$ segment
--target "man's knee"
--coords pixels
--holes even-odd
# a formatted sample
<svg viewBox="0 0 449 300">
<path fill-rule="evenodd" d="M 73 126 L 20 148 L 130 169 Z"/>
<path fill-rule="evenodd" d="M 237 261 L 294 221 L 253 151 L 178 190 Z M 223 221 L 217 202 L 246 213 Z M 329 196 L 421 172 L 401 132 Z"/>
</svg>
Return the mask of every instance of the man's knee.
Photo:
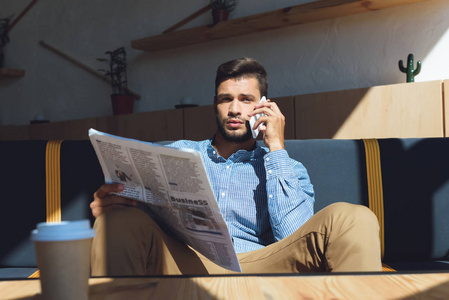
<svg viewBox="0 0 449 300">
<path fill-rule="evenodd" d="M 364 217 L 371 218 L 375 217 L 374 213 L 367 207 L 363 205 L 355 204 L 344 202 L 338 202 L 331 204 L 323 209 L 323 211 L 326 211 L 331 214 L 336 214 L 340 215 Z"/>
<path fill-rule="evenodd" d="M 344 203 L 336 203 L 329 206 L 325 212 L 331 221 L 331 227 L 332 233 L 329 239 L 327 254 L 327 260 L 330 269 L 334 271 L 378 271 L 380 268 L 380 252 L 379 223 L 374 213 L 367 206 Z"/>
<path fill-rule="evenodd" d="M 363 205 L 354 204 L 343 202 L 338 202 L 330 205 L 323 209 L 322 213 L 333 220 L 338 221 L 342 221 L 346 223 L 354 223 L 360 226 L 364 224 L 376 228 L 379 226 L 378 220 L 374 213 L 367 207 Z"/>
</svg>

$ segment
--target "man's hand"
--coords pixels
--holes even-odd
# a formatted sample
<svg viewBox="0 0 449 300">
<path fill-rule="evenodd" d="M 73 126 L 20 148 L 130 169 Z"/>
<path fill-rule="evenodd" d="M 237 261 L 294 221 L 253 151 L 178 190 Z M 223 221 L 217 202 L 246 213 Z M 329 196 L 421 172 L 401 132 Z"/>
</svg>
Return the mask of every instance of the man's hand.
<svg viewBox="0 0 449 300">
<path fill-rule="evenodd" d="M 100 187 L 94 194 L 94 199 L 90 206 L 93 216 L 96 218 L 105 212 L 125 206 L 134 207 L 138 204 L 136 200 L 127 199 L 110 193 L 115 192 L 119 192 L 123 191 L 124 187 L 122 184 L 115 183 L 113 184 L 105 184 Z"/>
<path fill-rule="evenodd" d="M 285 118 L 276 103 L 267 100 L 267 102 L 259 103 L 255 105 L 255 109 L 252 113 L 248 115 L 250 117 L 257 114 L 264 114 L 267 116 L 262 116 L 254 123 L 253 129 L 257 128 L 261 124 L 260 130 L 264 135 L 264 142 L 268 148 L 272 151 L 280 150 L 285 148 L 284 143 L 284 138 Z"/>
</svg>

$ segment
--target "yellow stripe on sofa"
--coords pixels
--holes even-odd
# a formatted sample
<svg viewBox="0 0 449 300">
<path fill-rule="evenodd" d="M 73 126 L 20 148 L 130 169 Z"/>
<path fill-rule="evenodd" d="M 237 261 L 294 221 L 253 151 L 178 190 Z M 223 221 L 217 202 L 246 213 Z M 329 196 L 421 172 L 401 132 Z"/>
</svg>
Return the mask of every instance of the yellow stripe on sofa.
<svg viewBox="0 0 449 300">
<path fill-rule="evenodd" d="M 378 142 L 376 139 L 365 139 L 363 140 L 365 147 L 366 159 L 367 177 L 368 187 L 369 207 L 374 213 L 378 219 L 380 228 L 380 234 L 381 250 L 382 258 L 383 260 L 385 247 L 384 242 L 384 217 L 383 194 L 382 177 L 380 157 L 380 150 Z"/>
<path fill-rule="evenodd" d="M 40 271 L 38 270 L 36 271 L 27 278 L 40 278 Z"/>
<path fill-rule="evenodd" d="M 47 142 L 46 157 L 46 210 L 47 222 L 61 222 L 61 198 L 60 175 L 60 152 L 62 140 L 52 140 Z"/>
<path fill-rule="evenodd" d="M 382 264 L 382 272 L 396 272 L 396 270 L 389 266 L 383 263 Z"/>
<path fill-rule="evenodd" d="M 51 140 L 47 142 L 46 153 L 46 222 L 61 222 L 61 193 L 60 170 L 60 151 L 63 140 Z M 37 271 L 30 275 L 28 278 L 40 278 L 40 273 L 38 269 Z"/>
</svg>

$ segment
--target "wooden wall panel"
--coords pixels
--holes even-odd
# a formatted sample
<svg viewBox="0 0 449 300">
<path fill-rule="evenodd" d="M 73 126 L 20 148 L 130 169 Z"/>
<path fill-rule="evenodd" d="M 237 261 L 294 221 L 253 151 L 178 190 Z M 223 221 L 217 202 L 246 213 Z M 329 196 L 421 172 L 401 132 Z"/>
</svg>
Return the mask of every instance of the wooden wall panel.
<svg viewBox="0 0 449 300">
<path fill-rule="evenodd" d="M 442 81 L 430 81 L 432 82 L 409 83 L 324 93 L 295 96 L 296 139 L 324 138 L 347 139 L 370 138 L 385 138 L 396 137 L 400 138 L 419 137 L 443 137 Z"/>
<path fill-rule="evenodd" d="M 313 94 L 288 97 L 273 98 L 286 118 L 285 139 L 314 139 L 329 138 L 342 139 L 406 137 L 439 137 L 449 135 L 449 80 L 400 84 Z M 216 131 L 215 113 L 212 105 L 191 108 L 157 111 L 124 115 L 20 126 L 0 126 L 0 139 L 5 140 L 42 139 L 88 139 L 87 131 L 90 127 L 112 134 L 149 141 L 186 139 L 199 140 L 210 138 Z"/>
<path fill-rule="evenodd" d="M 215 133 L 217 129 L 216 122 L 214 107 L 213 105 L 208 105 L 206 106 L 202 106 L 191 108 L 187 108 L 183 109 L 184 119 L 184 139 L 198 141 L 208 139 L 212 137 Z"/>
<path fill-rule="evenodd" d="M 296 139 L 310 139 L 333 138 L 340 127 L 366 93 L 368 89 L 358 89 L 356 90 L 347 90 L 331 92 L 295 96 L 295 127 Z"/>
<path fill-rule="evenodd" d="M 282 97 L 269 99 L 272 101 L 276 103 L 281 111 L 285 118 L 285 130 L 284 135 L 285 139 L 295 139 L 295 103 L 294 98 L 295 97 L 292 96 L 288 97 Z M 262 139 L 262 134 L 258 137 Z"/>
<path fill-rule="evenodd" d="M 29 126 L 29 139 L 34 140 L 88 140 L 88 129 L 97 127 L 97 118 L 91 118 L 89 119 L 83 119 L 66 121 L 45 123 L 39 124 L 34 124 Z"/>
<path fill-rule="evenodd" d="M 29 125 L 11 125 L 7 126 L 0 126 L 0 140 L 25 140 L 29 139 Z"/>
<path fill-rule="evenodd" d="M 96 129 L 97 125 L 97 119 L 95 118 L 90 118 L 88 119 L 73 120 L 71 121 L 63 122 L 64 128 L 64 135 L 63 139 L 70 140 L 89 140 L 88 131 L 91 127 L 92 128 Z"/>
<path fill-rule="evenodd" d="M 65 133 L 64 129 L 63 122 L 49 122 L 51 123 L 34 124 L 30 125 L 29 128 L 29 139 L 32 140 L 55 140 L 64 139 L 64 133 Z"/>
<path fill-rule="evenodd" d="M 115 135 L 119 134 L 118 120 L 119 116 L 109 116 L 105 117 L 97 118 L 97 124 L 95 129 L 96 129 L 103 132 Z"/>
<path fill-rule="evenodd" d="M 125 137 L 148 141 L 178 140 L 183 138 L 183 117 L 182 110 L 167 110 L 163 111 L 157 111 L 133 114 L 119 116 L 118 121 L 118 135 Z"/>
</svg>

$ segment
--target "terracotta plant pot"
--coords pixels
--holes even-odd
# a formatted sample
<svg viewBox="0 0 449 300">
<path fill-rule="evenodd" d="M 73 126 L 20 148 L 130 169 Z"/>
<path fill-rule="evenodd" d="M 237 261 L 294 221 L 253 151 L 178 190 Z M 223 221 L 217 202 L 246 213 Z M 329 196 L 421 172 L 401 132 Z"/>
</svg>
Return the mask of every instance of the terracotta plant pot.
<svg viewBox="0 0 449 300">
<path fill-rule="evenodd" d="M 111 97 L 112 106 L 113 110 L 113 115 L 130 114 L 133 112 L 134 97 L 133 95 L 125 94 L 112 94 Z"/>
<path fill-rule="evenodd" d="M 229 12 L 228 10 L 213 10 L 212 12 L 213 20 L 213 24 L 216 24 L 223 21 L 227 21 L 228 20 Z"/>
</svg>

